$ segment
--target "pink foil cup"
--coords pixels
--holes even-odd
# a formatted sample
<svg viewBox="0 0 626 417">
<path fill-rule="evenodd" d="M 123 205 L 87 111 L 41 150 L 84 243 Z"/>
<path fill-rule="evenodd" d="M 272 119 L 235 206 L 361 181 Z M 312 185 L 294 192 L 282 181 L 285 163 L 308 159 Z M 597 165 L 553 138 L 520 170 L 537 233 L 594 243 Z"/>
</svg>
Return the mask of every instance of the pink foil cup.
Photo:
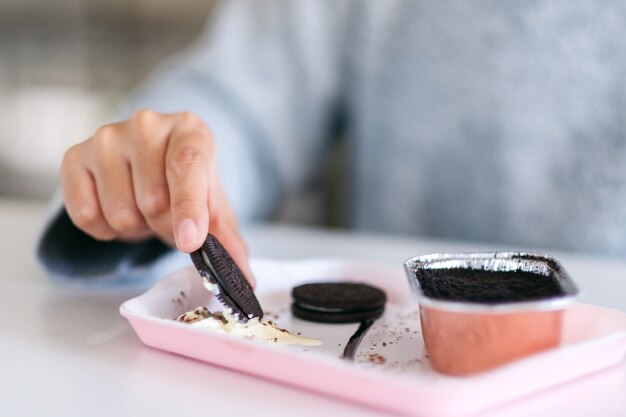
<svg viewBox="0 0 626 417">
<path fill-rule="evenodd" d="M 467 375 L 488 370 L 541 351 L 557 347 L 560 343 L 564 310 L 575 300 L 578 290 L 566 272 L 557 260 L 544 254 L 516 252 L 492 252 L 486 253 L 451 254 L 434 254 L 415 257 L 404 262 L 404 269 L 420 307 L 421 327 L 427 352 L 433 368 L 442 373 L 450 375 Z M 454 300 L 439 296 L 428 296 L 422 285 L 425 275 L 435 269 L 440 274 L 448 270 L 466 269 L 480 271 L 494 271 L 504 273 L 497 275 L 506 279 L 506 273 L 520 271 L 536 274 L 539 279 L 550 279 L 557 284 L 554 293 L 537 299 L 489 302 L 466 301 L 456 296 Z M 429 281 L 430 288 L 440 284 Z M 462 285 L 455 291 L 465 291 Z M 444 282 L 443 278 L 440 285 L 451 285 Z"/>
</svg>

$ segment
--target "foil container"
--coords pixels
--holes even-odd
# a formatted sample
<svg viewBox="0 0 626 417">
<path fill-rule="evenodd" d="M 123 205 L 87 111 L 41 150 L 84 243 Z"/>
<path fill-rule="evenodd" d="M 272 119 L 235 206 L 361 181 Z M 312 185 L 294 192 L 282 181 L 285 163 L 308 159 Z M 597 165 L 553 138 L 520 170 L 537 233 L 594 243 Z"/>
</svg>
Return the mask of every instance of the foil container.
<svg viewBox="0 0 626 417">
<path fill-rule="evenodd" d="M 484 253 L 440 253 L 414 257 L 404 261 L 404 269 L 419 305 L 422 332 L 427 353 L 434 369 L 447 375 L 467 375 L 488 370 L 535 353 L 554 348 L 560 344 L 564 311 L 577 297 L 578 289 L 560 263 L 554 258 L 544 254 L 525 252 L 488 252 Z M 523 271 L 537 274 L 555 281 L 559 288 L 559 294 L 535 300 L 488 303 L 444 300 L 427 296 L 420 285 L 420 277 L 429 269 L 459 269 L 463 269 L 505 272 Z"/>
</svg>

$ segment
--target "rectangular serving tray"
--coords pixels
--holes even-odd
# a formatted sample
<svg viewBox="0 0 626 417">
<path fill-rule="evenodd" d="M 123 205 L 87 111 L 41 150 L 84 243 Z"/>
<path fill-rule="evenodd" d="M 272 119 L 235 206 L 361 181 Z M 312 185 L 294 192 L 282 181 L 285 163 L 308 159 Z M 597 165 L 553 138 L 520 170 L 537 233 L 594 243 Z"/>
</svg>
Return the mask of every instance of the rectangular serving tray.
<svg viewBox="0 0 626 417">
<path fill-rule="evenodd" d="M 183 269 L 165 277 L 147 292 L 122 304 L 119 311 L 128 320 L 143 343 L 149 346 L 227 368 L 376 408 L 412 415 L 423 414 L 449 416 L 476 412 L 617 364 L 622 360 L 626 351 L 626 313 L 579 303 L 566 311 L 562 344 L 559 348 L 532 356 L 490 371 L 467 377 L 451 377 L 440 374 L 433 370 L 425 353 L 420 328 L 418 307 L 402 268 L 364 262 L 339 259 L 313 259 L 290 261 L 255 259 L 251 264 L 258 282 L 256 292 L 267 317 L 292 332 L 321 339 L 324 343 L 321 347 L 291 346 L 277 346 L 193 327 L 173 320 L 182 312 L 204 304 L 212 310 L 220 310 L 219 306 L 202 285 L 202 281 L 193 267 Z M 290 311 L 290 288 L 303 283 L 342 280 L 368 283 L 382 288 L 388 294 L 388 304 L 384 315 L 372 327 L 361 344 L 354 363 L 341 359 L 343 348 L 358 324 L 335 325 L 311 323 L 292 317 Z"/>
</svg>

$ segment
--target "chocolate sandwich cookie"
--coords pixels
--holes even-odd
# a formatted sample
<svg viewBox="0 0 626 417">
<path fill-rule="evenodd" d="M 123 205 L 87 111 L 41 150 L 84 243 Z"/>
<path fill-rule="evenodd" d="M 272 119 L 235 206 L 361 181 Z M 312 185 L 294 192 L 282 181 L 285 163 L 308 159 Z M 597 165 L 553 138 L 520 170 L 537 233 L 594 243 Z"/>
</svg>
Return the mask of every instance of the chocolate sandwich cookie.
<svg viewBox="0 0 626 417">
<path fill-rule="evenodd" d="M 386 301 L 386 295 L 382 290 L 363 283 L 339 282 L 305 284 L 292 289 L 292 296 L 294 301 L 292 305 L 292 312 L 295 316 L 304 320 L 327 323 L 347 323 L 358 322 L 369 319 L 373 320 L 378 318 L 383 314 Z"/>
<path fill-rule="evenodd" d="M 241 322 L 246 322 L 251 318 L 259 318 L 263 317 L 263 312 L 250 284 L 229 254 L 214 235 L 209 233 L 201 248 L 189 255 L 200 276 L 218 288 L 212 291 L 220 303 L 226 308 L 231 310 L 234 317 Z"/>
</svg>

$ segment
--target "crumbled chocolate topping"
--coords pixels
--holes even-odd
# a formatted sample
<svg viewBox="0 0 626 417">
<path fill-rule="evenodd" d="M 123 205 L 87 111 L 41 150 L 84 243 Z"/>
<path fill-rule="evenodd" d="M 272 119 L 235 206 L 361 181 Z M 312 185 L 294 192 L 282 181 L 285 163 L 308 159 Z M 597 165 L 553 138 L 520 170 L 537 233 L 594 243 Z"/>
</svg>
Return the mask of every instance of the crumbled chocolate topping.
<svg viewBox="0 0 626 417">
<path fill-rule="evenodd" d="M 563 295 L 563 291 L 554 276 L 543 275 L 538 273 L 519 270 L 515 271 L 498 271 L 463 268 L 443 268 L 441 269 L 425 269 L 420 271 L 418 278 L 421 288 L 426 296 L 436 299 L 485 303 L 511 302 L 543 299 Z"/>
<path fill-rule="evenodd" d="M 192 311 L 184 313 L 177 318 L 176 321 L 180 321 L 186 323 L 191 323 L 202 320 L 208 318 L 211 314 L 206 307 L 198 307 Z"/>
</svg>

